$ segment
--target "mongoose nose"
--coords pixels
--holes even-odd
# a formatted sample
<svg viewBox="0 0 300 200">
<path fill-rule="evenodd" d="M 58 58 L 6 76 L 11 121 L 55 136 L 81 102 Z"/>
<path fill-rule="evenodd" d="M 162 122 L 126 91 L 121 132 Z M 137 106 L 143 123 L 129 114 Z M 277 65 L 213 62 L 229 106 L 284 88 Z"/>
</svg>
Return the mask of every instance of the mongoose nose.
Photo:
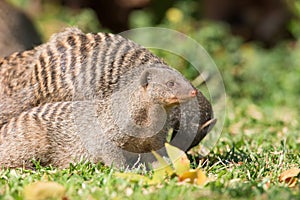
<svg viewBox="0 0 300 200">
<path fill-rule="evenodd" d="M 190 94 L 193 98 L 194 97 L 197 95 L 197 90 L 195 89 L 191 91 Z"/>
</svg>

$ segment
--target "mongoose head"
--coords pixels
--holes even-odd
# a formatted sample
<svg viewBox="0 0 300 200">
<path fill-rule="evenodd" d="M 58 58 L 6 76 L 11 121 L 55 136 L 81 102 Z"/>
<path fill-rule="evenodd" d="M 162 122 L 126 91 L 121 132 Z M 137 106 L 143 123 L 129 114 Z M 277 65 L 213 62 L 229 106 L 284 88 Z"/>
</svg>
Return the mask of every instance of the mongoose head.
<svg viewBox="0 0 300 200">
<path fill-rule="evenodd" d="M 167 106 L 184 102 L 188 100 L 197 96 L 197 89 L 194 88 L 189 81 L 184 78 L 180 73 L 174 70 L 166 68 L 154 67 L 153 68 L 149 68 L 143 71 L 140 77 L 140 84 L 142 88 L 143 88 L 147 95 L 148 100 L 150 100 L 155 103 L 161 104 Z"/>
</svg>

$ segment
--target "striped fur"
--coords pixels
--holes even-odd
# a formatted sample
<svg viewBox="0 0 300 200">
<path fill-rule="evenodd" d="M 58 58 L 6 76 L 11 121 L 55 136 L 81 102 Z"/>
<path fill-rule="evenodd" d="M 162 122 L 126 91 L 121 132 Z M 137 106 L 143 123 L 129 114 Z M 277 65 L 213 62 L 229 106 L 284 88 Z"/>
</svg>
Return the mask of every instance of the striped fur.
<svg viewBox="0 0 300 200">
<path fill-rule="evenodd" d="M 162 60 L 143 47 L 131 41 L 120 36 L 107 33 L 85 34 L 75 28 L 70 28 L 65 31 L 52 36 L 48 43 L 39 46 L 32 50 L 14 54 L 0 60 L 0 128 L 8 122 L 12 127 L 15 122 L 11 119 L 18 116 L 23 112 L 35 107 L 39 107 L 48 103 L 59 102 L 108 99 L 114 92 L 125 90 L 128 84 L 135 80 L 146 67 L 158 66 L 172 70 Z M 170 124 L 174 129 L 174 136 L 180 127 L 180 120 L 182 116 L 188 116 L 187 119 L 199 116 L 199 127 L 208 121 L 213 118 L 212 106 L 200 91 L 197 95 L 198 103 L 198 108 L 188 108 L 194 112 L 186 113 L 182 113 L 181 108 L 175 108 L 172 114 Z M 207 133 L 207 129 L 203 130 L 199 128 L 198 136 L 182 133 L 180 140 L 174 142 L 175 145 L 181 147 L 183 138 L 188 138 L 189 144 L 191 139 L 196 138 L 189 147 L 197 145 Z M 44 113 L 44 117 L 51 117 L 48 119 L 53 119 L 67 117 L 62 115 L 60 111 L 51 109 L 46 112 L 37 109 L 38 112 Z"/>
<path fill-rule="evenodd" d="M 0 109 L 0 127 L 11 118 L 32 107 L 50 102 L 90 99 L 102 99 L 108 97 L 119 88 L 119 81 L 122 76 L 127 73 L 131 73 L 132 69 L 151 64 L 163 64 L 167 67 L 162 60 L 155 56 L 146 49 L 135 43 L 118 35 L 108 34 L 110 33 L 86 34 L 75 28 L 70 28 L 65 31 L 57 34 L 52 37 L 49 42 L 37 47 L 33 50 L 17 53 L 0 60 Z M 132 78 L 136 75 L 132 73 Z"/>
<path fill-rule="evenodd" d="M 79 137 L 76 133 L 73 126 L 69 126 L 72 124 L 73 120 L 69 111 L 73 109 L 71 102 L 57 102 L 59 103 L 46 104 L 21 113 L 18 117 L 12 119 L 0 129 L 0 145 L 1 149 L 0 154 L 0 166 L 14 168 L 20 167 L 33 168 L 33 159 L 38 160 L 42 166 L 51 164 L 54 166 L 67 167 L 70 162 L 77 161 L 83 158 L 93 161 L 84 147 Z M 64 131 L 58 131 L 64 129 L 67 125 L 69 128 Z"/>
<path fill-rule="evenodd" d="M 21 113 L 18 117 L 12 119 L 0 129 L 0 166 L 9 167 L 24 167 L 28 168 L 33 167 L 31 160 L 36 158 L 43 166 L 50 165 L 61 167 L 67 167 L 70 162 L 77 161 L 82 158 L 91 162 L 103 162 L 107 165 L 125 166 L 132 165 L 137 162 L 140 154 L 143 153 L 141 162 L 147 162 L 152 156 L 148 157 L 151 150 L 157 150 L 161 149 L 166 141 L 166 133 L 168 129 L 168 124 L 163 120 L 168 120 L 168 114 L 177 103 L 195 100 L 196 94 L 195 88 L 177 72 L 172 70 L 158 67 L 152 67 L 144 70 L 136 79 L 120 92 L 105 100 L 60 102 L 41 105 Z M 175 82 L 171 86 L 168 84 L 171 80 Z"/>
</svg>

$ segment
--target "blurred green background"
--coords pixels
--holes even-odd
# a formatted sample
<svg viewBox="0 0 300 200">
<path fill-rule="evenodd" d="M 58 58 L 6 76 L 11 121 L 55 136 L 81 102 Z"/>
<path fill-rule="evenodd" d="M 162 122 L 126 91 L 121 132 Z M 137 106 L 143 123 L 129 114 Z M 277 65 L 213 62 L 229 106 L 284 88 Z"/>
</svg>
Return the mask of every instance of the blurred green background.
<svg viewBox="0 0 300 200">
<path fill-rule="evenodd" d="M 43 40 L 47 41 L 51 34 L 59 31 L 68 26 L 76 26 L 87 32 L 97 32 L 101 31 L 114 32 L 136 27 L 153 26 L 164 27 L 177 30 L 195 39 L 209 52 L 219 68 L 223 76 L 229 98 L 235 98 L 248 100 L 256 104 L 280 105 L 281 107 L 300 108 L 299 98 L 300 90 L 300 69 L 299 65 L 300 53 L 299 41 L 300 33 L 300 2 L 295 0 L 283 1 L 282 5 L 272 1 L 257 2 L 248 0 L 243 4 L 233 0 L 227 0 L 222 3 L 215 1 L 202 1 L 190 0 L 180 1 L 138 0 L 124 1 L 120 0 L 108 1 L 126 5 L 117 7 L 102 5 L 106 8 L 97 9 L 92 0 L 84 1 L 77 0 L 73 1 L 8 0 L 13 4 L 26 12 L 33 20 Z M 111 18 L 117 18 L 123 11 L 127 14 L 116 24 L 113 19 L 111 23 L 98 21 L 97 12 L 102 12 L 106 9 Z M 177 60 L 171 63 L 182 63 L 176 68 L 182 68 L 186 76 L 192 79 L 195 75 L 193 68 L 186 62 Z M 265 33 L 258 33 L 262 26 L 266 26 Z M 271 24 L 276 24 L 281 23 L 274 29 Z M 168 62 L 168 55 L 163 56 Z M 270 21 L 262 23 L 266 18 Z M 292 109 L 293 113 L 299 109 Z M 268 35 L 266 39 L 262 35 Z M 104 27 L 101 23 L 107 24 Z"/>
</svg>

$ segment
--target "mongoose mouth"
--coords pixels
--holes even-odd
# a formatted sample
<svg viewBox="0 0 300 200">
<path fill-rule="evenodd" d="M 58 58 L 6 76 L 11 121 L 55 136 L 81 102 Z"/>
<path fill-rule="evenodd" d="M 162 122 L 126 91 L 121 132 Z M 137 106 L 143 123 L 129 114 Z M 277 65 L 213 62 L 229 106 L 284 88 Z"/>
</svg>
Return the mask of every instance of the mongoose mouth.
<svg viewBox="0 0 300 200">
<path fill-rule="evenodd" d="M 175 96 L 167 99 L 163 99 L 164 102 L 168 105 L 183 103 L 195 97 L 188 96 L 179 98 Z"/>
<path fill-rule="evenodd" d="M 178 104 L 180 103 L 179 99 L 176 97 L 171 97 L 173 98 L 169 98 L 164 100 L 167 105 Z"/>
</svg>

